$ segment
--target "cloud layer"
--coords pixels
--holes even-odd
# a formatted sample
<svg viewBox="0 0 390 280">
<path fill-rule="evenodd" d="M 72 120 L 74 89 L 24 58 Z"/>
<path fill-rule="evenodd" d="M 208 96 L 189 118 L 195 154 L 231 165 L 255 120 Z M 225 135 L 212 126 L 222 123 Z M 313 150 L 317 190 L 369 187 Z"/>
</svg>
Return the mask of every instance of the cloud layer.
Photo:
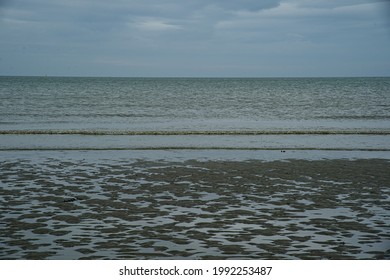
<svg viewBox="0 0 390 280">
<path fill-rule="evenodd" d="M 0 0 L 0 75 L 45 75 L 140 76 L 339 76 L 390 75 L 389 55 L 390 41 L 390 27 L 387 18 L 389 6 L 389 1 L 355 0 L 293 0 L 289 1 L 269 0 L 203 0 L 193 1 L 171 0 L 69 0 L 65 1 L 53 0 Z"/>
</svg>

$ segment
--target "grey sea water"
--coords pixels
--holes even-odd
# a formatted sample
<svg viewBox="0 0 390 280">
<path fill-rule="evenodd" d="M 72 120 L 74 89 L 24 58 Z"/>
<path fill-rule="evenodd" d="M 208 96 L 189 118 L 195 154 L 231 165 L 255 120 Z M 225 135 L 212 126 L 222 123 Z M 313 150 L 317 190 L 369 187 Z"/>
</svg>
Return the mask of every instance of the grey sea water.
<svg viewBox="0 0 390 280">
<path fill-rule="evenodd" d="M 0 77 L 0 149 L 136 149 L 183 148 L 296 149 L 333 149 L 382 150 L 389 149 L 388 140 L 390 129 L 390 78 L 109 78 L 32 77 Z"/>
<path fill-rule="evenodd" d="M 359 259 L 390 259 L 390 188 L 389 166 L 390 160 L 390 78 L 293 78 L 289 79 L 119 78 L 4 77 L 0 77 L 0 259 Z"/>
</svg>

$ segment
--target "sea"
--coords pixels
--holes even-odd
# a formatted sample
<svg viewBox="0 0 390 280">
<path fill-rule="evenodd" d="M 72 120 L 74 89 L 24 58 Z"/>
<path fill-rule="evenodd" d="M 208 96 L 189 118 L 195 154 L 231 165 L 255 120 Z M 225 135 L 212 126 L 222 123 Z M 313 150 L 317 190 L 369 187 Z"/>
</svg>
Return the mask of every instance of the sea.
<svg viewBox="0 0 390 280">
<path fill-rule="evenodd" d="M 382 77 L 358 78 L 131 78 L 35 77 L 0 77 L 0 150 L 128 150 L 167 149 L 190 150 L 196 149 L 277 150 L 389 151 L 390 147 L 390 78 Z"/>
<path fill-rule="evenodd" d="M 0 77 L 0 259 L 191 259 L 390 259 L 390 77 L 353 78 L 143 78 L 59 77 Z"/>
</svg>

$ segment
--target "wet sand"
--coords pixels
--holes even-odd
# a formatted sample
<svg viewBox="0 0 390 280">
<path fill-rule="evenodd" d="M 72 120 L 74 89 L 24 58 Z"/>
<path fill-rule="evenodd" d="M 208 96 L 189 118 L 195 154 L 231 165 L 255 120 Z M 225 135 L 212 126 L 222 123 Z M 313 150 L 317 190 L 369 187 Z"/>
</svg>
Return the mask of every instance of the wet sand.
<svg viewBox="0 0 390 280">
<path fill-rule="evenodd" d="M 386 159 L 278 160 L 273 161 L 251 160 L 186 160 L 182 161 L 129 159 L 123 158 L 98 160 L 85 154 L 85 158 L 48 157 L 35 160 L 28 157 L 0 160 L 0 259 L 390 259 L 390 161 Z"/>
</svg>

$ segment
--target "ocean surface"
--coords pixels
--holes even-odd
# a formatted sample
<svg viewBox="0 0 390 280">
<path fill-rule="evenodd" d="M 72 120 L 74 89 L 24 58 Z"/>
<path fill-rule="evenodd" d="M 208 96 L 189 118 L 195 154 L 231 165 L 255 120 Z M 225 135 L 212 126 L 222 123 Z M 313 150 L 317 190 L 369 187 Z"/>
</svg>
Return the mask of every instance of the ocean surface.
<svg viewBox="0 0 390 280">
<path fill-rule="evenodd" d="M 390 78 L 83 78 L 61 77 L 0 77 L 0 150 L 28 149 L 167 149 L 245 149 L 335 150 L 386 151 L 390 149 Z"/>
<path fill-rule="evenodd" d="M 281 79 L 165 78 L 78 78 L 46 77 L 0 77 L 0 259 L 390 259 L 390 78 L 285 78 Z"/>
</svg>

